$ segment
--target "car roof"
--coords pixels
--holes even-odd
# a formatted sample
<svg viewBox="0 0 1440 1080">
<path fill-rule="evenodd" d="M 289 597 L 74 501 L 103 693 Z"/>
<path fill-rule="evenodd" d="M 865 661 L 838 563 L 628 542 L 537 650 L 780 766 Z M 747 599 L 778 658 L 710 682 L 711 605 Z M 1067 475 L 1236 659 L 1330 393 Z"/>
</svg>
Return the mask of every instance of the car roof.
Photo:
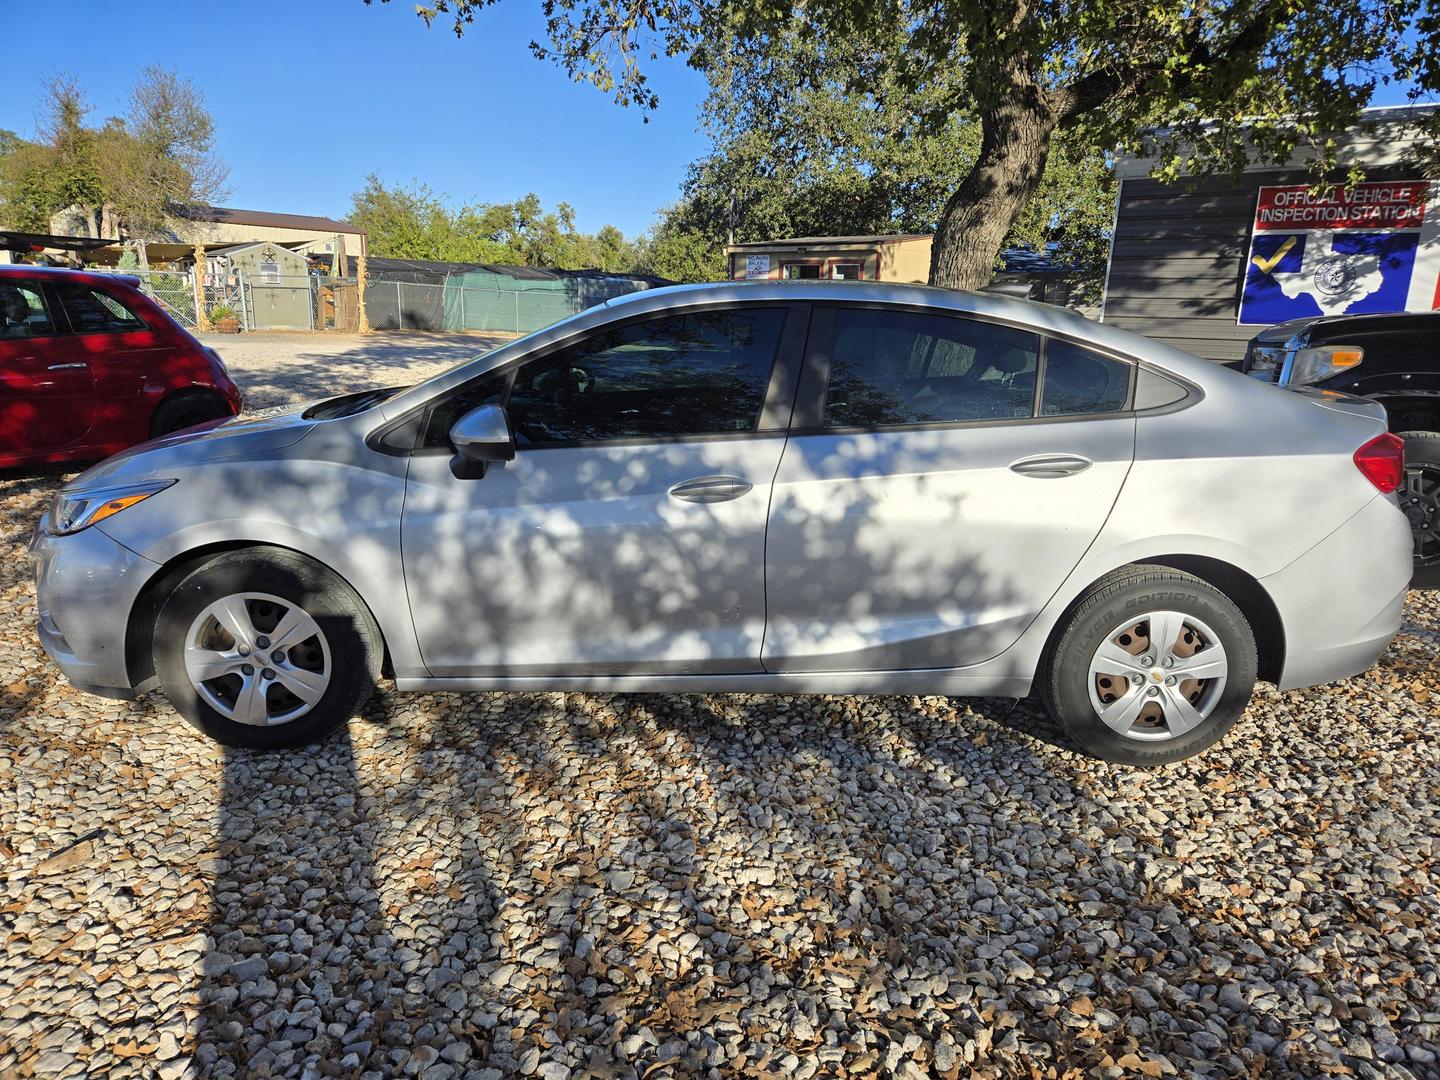
<svg viewBox="0 0 1440 1080">
<path fill-rule="evenodd" d="M 1014 323 L 1037 333 L 1068 336 L 1106 350 L 1137 358 L 1151 359 L 1184 375 L 1212 370 L 1213 362 L 1137 334 L 1089 319 L 1069 309 L 994 292 L 957 290 L 926 285 L 859 281 L 812 280 L 806 281 L 742 281 L 674 286 L 640 291 L 608 300 L 602 307 L 618 314 L 623 308 L 639 313 L 713 303 L 772 302 L 776 301 L 862 303 L 924 308 Z"/>
<path fill-rule="evenodd" d="M 0 268 L 0 278 L 15 277 L 34 277 L 38 276 L 62 278 L 93 283 L 120 282 L 133 287 L 138 287 L 140 283 L 139 278 L 131 275 L 90 271 L 81 269 L 24 264 L 2 264 Z"/>
</svg>

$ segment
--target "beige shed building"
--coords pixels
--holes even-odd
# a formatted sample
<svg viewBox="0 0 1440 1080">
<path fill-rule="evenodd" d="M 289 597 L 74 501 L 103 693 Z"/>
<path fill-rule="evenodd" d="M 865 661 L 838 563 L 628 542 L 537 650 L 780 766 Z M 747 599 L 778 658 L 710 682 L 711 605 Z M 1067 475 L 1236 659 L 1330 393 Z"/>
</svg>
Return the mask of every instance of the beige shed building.
<svg viewBox="0 0 1440 1080">
<path fill-rule="evenodd" d="M 877 281 L 903 283 L 926 283 L 929 273 L 932 236 L 928 234 L 892 234 L 885 235 L 830 237 L 806 237 L 733 244 L 726 247 L 729 264 L 729 277 L 733 280 L 827 279 Z"/>
</svg>

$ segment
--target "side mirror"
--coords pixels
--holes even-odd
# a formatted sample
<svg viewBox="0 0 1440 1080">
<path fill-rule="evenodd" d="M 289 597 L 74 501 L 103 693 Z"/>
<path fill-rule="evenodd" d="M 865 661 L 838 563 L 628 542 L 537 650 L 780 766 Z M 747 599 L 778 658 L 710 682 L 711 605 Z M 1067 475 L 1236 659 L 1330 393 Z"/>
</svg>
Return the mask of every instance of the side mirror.
<svg viewBox="0 0 1440 1080">
<path fill-rule="evenodd" d="M 514 438 L 504 409 L 500 405 L 488 404 L 477 407 L 460 417 L 449 430 L 449 438 L 456 451 L 456 458 L 451 467 L 457 477 L 474 478 L 483 477 L 486 468 L 490 462 L 514 460 L 515 452 Z"/>
</svg>

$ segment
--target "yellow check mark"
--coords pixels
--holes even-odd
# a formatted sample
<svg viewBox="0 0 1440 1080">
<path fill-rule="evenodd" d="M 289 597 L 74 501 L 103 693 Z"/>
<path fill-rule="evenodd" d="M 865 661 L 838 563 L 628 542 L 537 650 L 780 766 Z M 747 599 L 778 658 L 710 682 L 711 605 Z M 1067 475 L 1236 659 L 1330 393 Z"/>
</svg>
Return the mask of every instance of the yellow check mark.
<svg viewBox="0 0 1440 1080">
<path fill-rule="evenodd" d="M 1262 273 L 1269 274 L 1295 245 L 1297 240 L 1296 236 L 1290 236 L 1271 257 L 1267 259 L 1257 255 L 1252 257 L 1252 262 Z"/>
</svg>

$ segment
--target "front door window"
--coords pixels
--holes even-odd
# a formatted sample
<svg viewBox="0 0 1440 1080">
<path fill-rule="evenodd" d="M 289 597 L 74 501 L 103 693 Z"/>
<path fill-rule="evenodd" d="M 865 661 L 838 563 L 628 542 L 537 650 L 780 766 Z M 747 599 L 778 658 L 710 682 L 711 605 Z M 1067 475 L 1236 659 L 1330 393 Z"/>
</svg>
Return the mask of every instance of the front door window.
<svg viewBox="0 0 1440 1080">
<path fill-rule="evenodd" d="M 519 368 L 511 391 L 508 408 L 518 444 L 547 444 L 747 432 L 756 431 L 786 312 L 780 307 L 690 313 L 603 331 L 577 347 Z"/>
</svg>

